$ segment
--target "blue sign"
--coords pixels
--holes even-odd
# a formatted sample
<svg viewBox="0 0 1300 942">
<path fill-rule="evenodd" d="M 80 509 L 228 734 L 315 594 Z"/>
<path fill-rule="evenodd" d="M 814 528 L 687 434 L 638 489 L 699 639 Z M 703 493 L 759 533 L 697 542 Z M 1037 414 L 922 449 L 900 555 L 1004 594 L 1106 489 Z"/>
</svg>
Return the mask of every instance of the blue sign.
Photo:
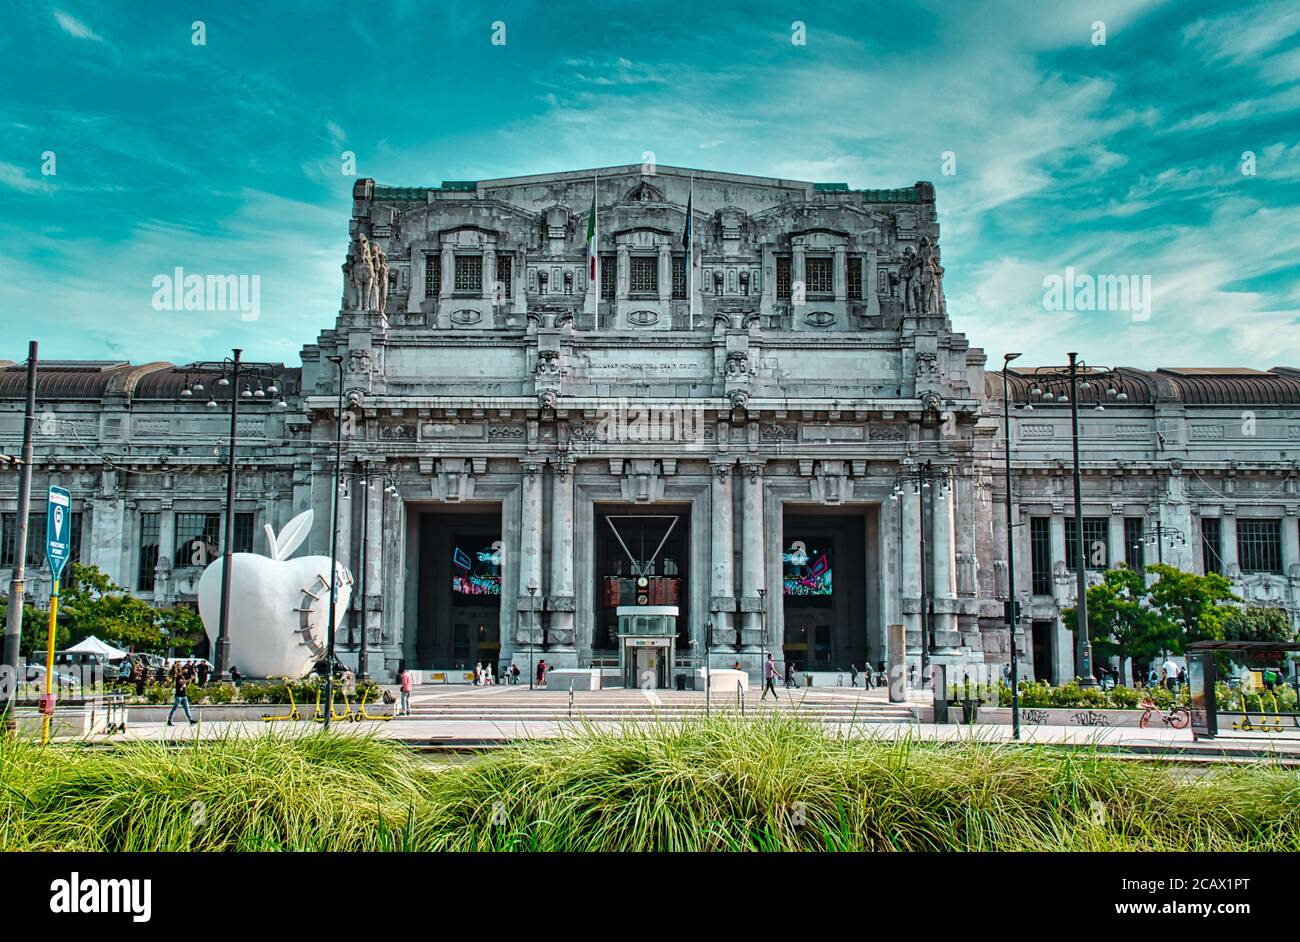
<svg viewBox="0 0 1300 942">
<path fill-rule="evenodd" d="M 70 550 L 72 521 L 70 493 L 65 489 L 51 486 L 48 493 L 46 546 L 47 558 L 54 578 L 58 580 L 68 559 Z"/>
</svg>

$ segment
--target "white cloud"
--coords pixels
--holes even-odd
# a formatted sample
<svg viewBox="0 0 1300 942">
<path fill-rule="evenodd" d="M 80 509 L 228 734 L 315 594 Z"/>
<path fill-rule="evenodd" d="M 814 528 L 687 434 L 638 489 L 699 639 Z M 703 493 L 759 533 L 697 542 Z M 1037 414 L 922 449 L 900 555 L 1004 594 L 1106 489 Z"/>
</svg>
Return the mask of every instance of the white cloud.
<svg viewBox="0 0 1300 942">
<path fill-rule="evenodd" d="M 61 10 L 55 10 L 53 14 L 58 24 L 65 32 L 74 37 L 104 43 L 104 39 L 93 31 L 80 20 Z"/>
</svg>

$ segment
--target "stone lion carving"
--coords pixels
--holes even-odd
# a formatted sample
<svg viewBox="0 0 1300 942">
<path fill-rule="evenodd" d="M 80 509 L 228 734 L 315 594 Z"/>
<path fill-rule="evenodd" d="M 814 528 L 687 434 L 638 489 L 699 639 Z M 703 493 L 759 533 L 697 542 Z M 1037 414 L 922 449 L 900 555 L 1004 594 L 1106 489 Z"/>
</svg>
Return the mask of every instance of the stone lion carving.
<svg viewBox="0 0 1300 942">
<path fill-rule="evenodd" d="M 330 557 L 316 556 L 288 559 L 308 537 L 314 513 L 309 510 L 290 521 L 277 535 L 269 525 L 265 528 L 271 556 L 237 552 L 231 556 L 230 611 L 228 629 L 231 659 L 247 676 L 303 678 L 325 653 L 330 589 Z M 200 614 L 208 637 L 215 647 L 219 627 L 221 591 L 224 558 L 219 558 L 204 570 L 197 589 Z M 346 568 L 336 563 L 334 573 L 336 583 L 335 628 L 344 620 L 350 600 L 352 576 Z"/>
</svg>

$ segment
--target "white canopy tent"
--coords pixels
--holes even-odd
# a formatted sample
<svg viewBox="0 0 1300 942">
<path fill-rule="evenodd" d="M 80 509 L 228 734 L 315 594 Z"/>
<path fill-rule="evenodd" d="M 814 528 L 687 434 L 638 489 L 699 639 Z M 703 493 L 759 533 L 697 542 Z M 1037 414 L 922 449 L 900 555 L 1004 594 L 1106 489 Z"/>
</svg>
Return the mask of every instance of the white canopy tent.
<svg viewBox="0 0 1300 942">
<path fill-rule="evenodd" d="M 128 656 L 128 652 L 119 649 L 93 636 L 90 636 L 77 644 L 66 649 L 64 653 L 89 654 L 99 655 L 110 661 L 120 660 Z"/>
</svg>

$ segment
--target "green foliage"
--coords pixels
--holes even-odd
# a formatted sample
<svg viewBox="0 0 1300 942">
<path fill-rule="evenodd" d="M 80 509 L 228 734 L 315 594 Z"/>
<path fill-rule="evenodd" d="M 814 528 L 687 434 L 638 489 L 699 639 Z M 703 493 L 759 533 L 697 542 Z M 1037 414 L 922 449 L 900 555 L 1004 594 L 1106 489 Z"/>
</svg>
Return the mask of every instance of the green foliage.
<svg viewBox="0 0 1300 942">
<path fill-rule="evenodd" d="M 138 650 L 160 653 L 164 648 L 157 610 L 115 583 L 97 567 L 74 563 L 70 564 L 71 574 L 70 585 L 62 594 L 60 602 L 60 621 L 66 620 L 74 642 L 92 635 L 123 648 L 133 647 Z"/>
<path fill-rule="evenodd" d="M 1100 584 L 1089 587 L 1087 592 L 1089 633 L 1098 657 L 1104 660 L 1114 656 L 1130 658 L 1137 664 L 1151 662 L 1166 653 L 1182 654 L 1189 642 L 1223 638 L 1224 622 L 1237 610 L 1232 603 L 1241 601 L 1231 593 L 1230 583 L 1222 576 L 1214 573 L 1198 575 L 1160 564 L 1147 565 L 1144 575 L 1121 564 L 1114 569 L 1106 571 Z M 1074 632 L 1077 628 L 1077 608 L 1062 610 L 1063 622 Z"/>
<path fill-rule="evenodd" d="M 1167 709 L 1173 703 L 1173 694 L 1165 688 L 1133 688 L 1119 685 L 1109 690 L 1103 690 L 1099 687 L 1083 688 L 1076 680 L 1059 687 L 1053 687 L 1047 681 L 1021 681 L 1019 699 L 1021 708 L 1137 709 L 1143 696 L 1149 696 L 1160 706 Z M 1009 686 L 1000 683 L 998 690 L 998 706 L 1011 707 L 1011 691 Z M 1179 698 L 1185 703 L 1186 694 Z"/>
<path fill-rule="evenodd" d="M 179 750 L 161 742 L 127 742 L 105 751 L 56 746 L 43 749 L 26 737 L 0 743 L 0 846 L 15 852 L 248 851 L 754 851 L 1300 851 L 1300 804 L 1294 772 L 1266 764 L 1206 767 L 1193 777 L 1171 766 L 1111 757 L 1095 751 L 971 742 L 943 743 L 842 737 L 798 718 L 776 715 L 758 720 L 731 719 L 587 729 L 581 736 L 519 742 L 458 764 L 435 763 L 383 738 L 356 734 L 269 730 L 265 735 L 226 738 Z"/>
<path fill-rule="evenodd" d="M 201 618 L 197 610 L 186 606 L 175 606 L 162 609 L 157 612 L 157 623 L 165 644 L 170 646 L 178 656 L 185 656 L 192 653 L 196 645 L 202 641 L 205 634 Z"/>
<path fill-rule="evenodd" d="M 1235 608 L 1228 612 L 1222 623 L 1222 637 L 1226 640 L 1281 642 L 1293 642 L 1296 637 L 1289 615 L 1284 609 L 1268 606 L 1248 606 L 1244 608 Z"/>
</svg>

